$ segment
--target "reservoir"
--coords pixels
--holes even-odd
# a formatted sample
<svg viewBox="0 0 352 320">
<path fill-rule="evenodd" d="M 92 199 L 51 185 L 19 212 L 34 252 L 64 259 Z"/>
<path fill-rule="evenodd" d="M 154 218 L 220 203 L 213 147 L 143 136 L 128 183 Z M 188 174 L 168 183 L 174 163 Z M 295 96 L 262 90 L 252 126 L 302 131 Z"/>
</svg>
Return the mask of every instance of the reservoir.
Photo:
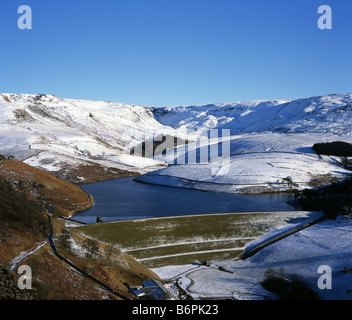
<svg viewBox="0 0 352 320">
<path fill-rule="evenodd" d="M 133 181 L 133 177 L 129 177 L 102 181 L 80 185 L 84 190 L 93 196 L 95 204 L 92 208 L 76 214 L 72 219 L 86 223 L 95 223 L 97 217 L 101 217 L 103 222 L 111 221 L 172 216 L 217 213 L 242 212 L 285 211 L 292 211 L 296 209 L 286 202 L 293 199 L 292 194 L 279 193 L 273 194 L 252 195 L 232 194 L 209 192 L 188 189 L 145 184 Z"/>
</svg>

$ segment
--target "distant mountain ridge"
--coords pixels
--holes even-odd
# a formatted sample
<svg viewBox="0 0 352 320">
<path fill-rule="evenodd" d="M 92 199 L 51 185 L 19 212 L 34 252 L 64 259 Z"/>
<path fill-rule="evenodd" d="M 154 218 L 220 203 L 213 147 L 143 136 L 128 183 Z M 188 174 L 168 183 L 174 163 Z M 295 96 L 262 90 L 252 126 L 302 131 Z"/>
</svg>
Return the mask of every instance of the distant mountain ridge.
<svg viewBox="0 0 352 320">
<path fill-rule="evenodd" d="M 181 128 L 188 131 L 213 128 L 218 129 L 231 129 L 231 134 L 235 134 L 270 131 L 274 132 L 297 133 L 303 132 L 324 133 L 329 132 L 335 134 L 347 135 L 352 134 L 352 128 L 351 124 L 352 114 L 352 94 L 334 94 L 294 100 L 270 100 L 248 101 L 216 104 L 195 106 L 175 107 L 158 108 L 154 109 L 155 118 L 161 123 L 176 128 Z"/>
</svg>

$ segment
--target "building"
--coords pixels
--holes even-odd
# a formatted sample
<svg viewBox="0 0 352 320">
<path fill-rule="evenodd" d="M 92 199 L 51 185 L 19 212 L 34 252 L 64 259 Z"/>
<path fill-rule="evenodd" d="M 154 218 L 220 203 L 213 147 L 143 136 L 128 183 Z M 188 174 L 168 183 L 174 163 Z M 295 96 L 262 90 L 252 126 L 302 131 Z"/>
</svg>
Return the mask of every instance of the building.
<svg viewBox="0 0 352 320">
<path fill-rule="evenodd" d="M 139 299 L 144 300 L 173 300 L 174 298 L 170 292 L 158 281 L 154 279 L 144 281 L 141 288 L 129 288 L 129 292 L 130 292 L 137 296 Z"/>
</svg>

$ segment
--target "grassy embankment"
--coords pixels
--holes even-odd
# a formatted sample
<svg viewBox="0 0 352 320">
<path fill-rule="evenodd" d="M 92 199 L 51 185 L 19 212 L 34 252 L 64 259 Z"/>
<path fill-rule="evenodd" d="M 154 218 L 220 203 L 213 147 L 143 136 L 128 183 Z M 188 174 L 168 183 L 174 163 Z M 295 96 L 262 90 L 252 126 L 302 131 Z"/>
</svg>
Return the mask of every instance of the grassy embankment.
<svg viewBox="0 0 352 320">
<path fill-rule="evenodd" d="M 146 219 L 90 224 L 72 230 L 74 237 L 81 233 L 109 243 L 114 244 L 149 268 L 170 265 L 176 265 L 215 260 L 221 260 L 238 257 L 248 243 L 272 230 L 286 225 L 305 215 L 301 212 L 262 212 L 256 213 L 213 214 L 149 219 Z"/>
</svg>

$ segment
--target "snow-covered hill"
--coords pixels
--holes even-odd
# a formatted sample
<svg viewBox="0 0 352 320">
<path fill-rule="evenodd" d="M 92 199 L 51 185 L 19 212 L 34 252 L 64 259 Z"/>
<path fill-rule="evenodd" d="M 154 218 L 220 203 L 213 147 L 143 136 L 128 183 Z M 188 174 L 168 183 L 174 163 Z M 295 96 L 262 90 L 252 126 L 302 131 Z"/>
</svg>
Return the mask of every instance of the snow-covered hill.
<svg viewBox="0 0 352 320">
<path fill-rule="evenodd" d="M 323 183 L 335 178 L 341 179 L 350 172 L 341 166 L 337 157 L 319 157 L 312 149 L 313 143 L 340 140 L 352 143 L 352 94 L 338 94 L 294 100 L 249 101 L 210 105 L 154 108 L 120 103 L 60 98 L 52 95 L 0 94 L 0 154 L 12 155 L 28 164 L 76 181 L 84 181 L 93 176 L 103 178 L 120 174 L 143 175 L 136 179 L 142 182 L 226 192 L 255 192 L 284 190 L 294 185 L 300 187 L 310 187 L 312 182 Z M 160 135 L 189 139 L 188 147 L 180 146 L 167 155 L 159 154 L 153 158 L 149 158 L 130 154 L 133 148 Z M 221 136 L 222 129 L 228 129 L 229 156 L 199 162 L 199 154 L 211 144 L 217 148 L 224 145 L 219 139 L 206 139 L 209 129 L 218 129 Z M 188 161 L 192 148 L 196 155 L 196 164 Z M 169 165 L 182 157 L 186 159 L 185 164 Z"/>
<path fill-rule="evenodd" d="M 83 181 L 87 178 L 86 174 L 104 175 L 104 172 L 128 172 L 132 174 L 141 174 L 165 165 L 164 163 L 150 159 L 130 155 L 130 149 L 137 144 L 146 139 L 150 139 L 156 133 L 173 135 L 174 130 L 161 124 L 155 120 L 151 108 L 141 106 L 110 102 L 69 99 L 62 99 L 52 95 L 6 94 L 1 94 L 0 99 L 0 154 L 11 155 L 36 167 L 70 178 L 75 181 Z"/>
<path fill-rule="evenodd" d="M 161 123 L 189 133 L 194 132 L 205 136 L 208 130 L 213 129 L 222 130 L 227 128 L 230 132 L 230 156 L 207 163 L 187 163 L 187 156 L 191 149 L 197 149 L 199 154 L 203 147 L 194 143 L 190 144 L 186 150 L 186 164 L 177 166 L 173 166 L 149 173 L 135 180 L 143 182 L 225 192 L 235 192 L 254 193 L 266 191 L 280 191 L 292 188 L 307 188 L 327 183 L 335 178 L 341 179 L 352 173 L 342 167 L 337 157 L 318 156 L 311 147 L 317 142 L 341 141 L 352 142 L 352 94 L 333 95 L 308 98 L 291 101 L 283 100 L 236 102 L 236 103 L 195 106 L 160 108 L 154 110 L 155 118 Z"/>
<path fill-rule="evenodd" d="M 282 100 L 250 101 L 216 104 L 195 106 L 156 108 L 154 111 L 156 118 L 162 124 L 176 128 L 181 128 L 189 132 L 199 131 L 204 132 L 210 129 L 231 129 L 231 135 L 235 135 L 247 133 L 261 133 L 266 132 L 289 133 L 323 133 L 341 135 L 352 135 L 351 119 L 352 113 L 352 94 L 332 94 L 332 95 L 307 98 L 295 100 Z"/>
</svg>

